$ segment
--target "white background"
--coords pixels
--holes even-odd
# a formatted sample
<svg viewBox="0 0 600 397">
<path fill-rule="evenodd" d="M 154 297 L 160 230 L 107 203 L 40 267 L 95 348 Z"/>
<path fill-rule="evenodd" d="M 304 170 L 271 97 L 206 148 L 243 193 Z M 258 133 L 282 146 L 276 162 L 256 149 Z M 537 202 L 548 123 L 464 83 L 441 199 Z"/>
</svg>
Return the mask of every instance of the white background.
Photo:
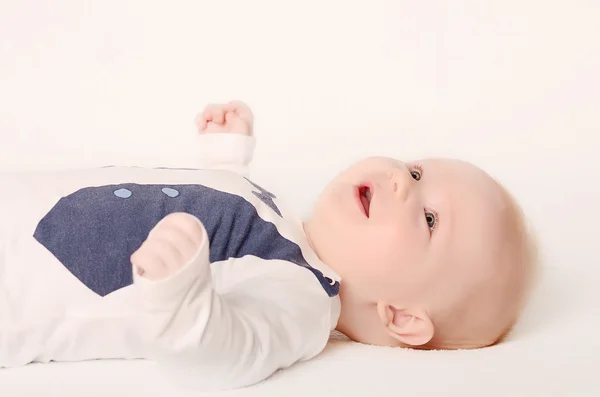
<svg viewBox="0 0 600 397">
<path fill-rule="evenodd" d="M 599 238 L 600 168 L 600 0 L 410 1 L 406 0 L 334 1 L 132 1 L 66 1 L 0 0 L 0 169 L 55 168 L 112 164 L 193 166 L 196 149 L 194 115 L 208 102 L 242 99 L 254 108 L 259 144 L 253 169 L 254 178 L 307 214 L 317 192 L 339 169 L 364 156 L 378 154 L 414 159 L 423 156 L 452 156 L 475 162 L 506 185 L 520 201 L 538 231 L 545 266 L 553 272 L 528 323 L 541 325 L 522 345 L 507 345 L 505 366 L 490 353 L 464 361 L 482 384 L 501 379 L 496 392 L 503 396 L 520 382 L 529 385 L 527 396 L 544 384 L 557 395 L 568 395 L 573 388 L 597 395 L 590 382 L 597 361 L 598 295 L 594 280 L 600 280 Z M 448 355 L 442 362 L 423 358 L 421 369 L 409 373 L 412 364 L 402 359 L 385 370 L 370 371 L 373 361 L 354 360 L 357 352 L 377 362 L 379 355 L 354 348 L 330 354 L 312 366 L 299 366 L 270 385 L 309 387 L 314 374 L 342 361 L 350 378 L 385 387 L 398 368 L 432 390 L 451 390 L 452 380 L 465 376 Z M 59 391 L 69 375 L 51 366 L 40 387 L 55 383 Z M 426 380 L 428 369 L 437 362 L 447 380 L 437 383 Z M 31 375 L 27 372 L 13 372 L 14 386 L 20 391 Z M 542 361 L 556 369 L 530 373 Z M 488 373 L 476 358 L 487 357 Z M 98 394 L 110 386 L 98 380 Z M 491 372 L 496 368 L 504 372 L 502 378 Z"/>
<path fill-rule="evenodd" d="M 0 0 L 0 168 L 33 168 L 105 164 L 174 165 L 192 164 L 195 151 L 194 115 L 208 102 L 241 99 L 250 104 L 256 113 L 256 133 L 260 140 L 253 176 L 290 201 L 306 214 L 318 190 L 340 168 L 365 155 L 380 154 L 412 159 L 427 156 L 451 156 L 473 161 L 503 182 L 520 200 L 540 235 L 546 264 L 564 266 L 579 272 L 595 271 L 599 262 L 596 254 L 599 192 L 600 64 L 600 1 L 552 1 L 268 1 L 14 1 Z"/>
</svg>

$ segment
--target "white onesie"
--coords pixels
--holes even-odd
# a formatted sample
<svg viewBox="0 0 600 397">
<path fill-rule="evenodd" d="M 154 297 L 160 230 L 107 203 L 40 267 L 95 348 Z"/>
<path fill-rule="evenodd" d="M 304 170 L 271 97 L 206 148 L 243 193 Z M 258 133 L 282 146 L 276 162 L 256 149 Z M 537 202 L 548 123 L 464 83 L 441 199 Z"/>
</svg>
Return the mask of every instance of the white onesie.
<svg viewBox="0 0 600 397">
<path fill-rule="evenodd" d="M 279 369 L 313 357 L 322 351 L 338 320 L 340 309 L 338 293 L 340 279 L 310 248 L 301 223 L 277 197 L 248 179 L 247 169 L 254 152 L 254 138 L 230 134 L 212 134 L 200 136 L 202 169 L 179 169 L 124 167 L 109 167 L 81 170 L 11 173 L 0 177 L 0 368 L 18 366 L 34 362 L 69 361 L 109 358 L 147 358 L 156 360 L 184 381 L 204 389 L 217 389 L 241 387 L 261 381 Z M 165 280 L 154 282 L 134 277 L 129 259 L 159 220 L 171 212 L 186 212 L 196 216 L 203 224 L 207 235 L 197 255 L 176 274 Z"/>
</svg>

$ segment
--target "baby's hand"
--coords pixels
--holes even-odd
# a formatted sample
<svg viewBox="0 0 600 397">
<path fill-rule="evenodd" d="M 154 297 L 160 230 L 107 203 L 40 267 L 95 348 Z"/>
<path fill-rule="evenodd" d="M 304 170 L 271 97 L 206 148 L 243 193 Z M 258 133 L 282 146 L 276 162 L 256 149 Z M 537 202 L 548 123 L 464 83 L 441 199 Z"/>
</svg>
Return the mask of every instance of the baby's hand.
<svg viewBox="0 0 600 397">
<path fill-rule="evenodd" d="M 131 259 L 135 272 L 140 276 L 153 281 L 163 280 L 174 274 L 194 257 L 202 245 L 204 235 L 201 223 L 192 215 L 185 213 L 172 213 L 163 218 L 151 231 L 148 237 L 138 250 L 132 254 Z"/>
<path fill-rule="evenodd" d="M 234 133 L 244 135 L 252 136 L 253 132 L 253 113 L 247 105 L 240 101 L 232 101 L 226 104 L 213 104 L 206 106 L 203 112 L 198 114 L 196 118 L 196 124 L 200 133 Z"/>
</svg>

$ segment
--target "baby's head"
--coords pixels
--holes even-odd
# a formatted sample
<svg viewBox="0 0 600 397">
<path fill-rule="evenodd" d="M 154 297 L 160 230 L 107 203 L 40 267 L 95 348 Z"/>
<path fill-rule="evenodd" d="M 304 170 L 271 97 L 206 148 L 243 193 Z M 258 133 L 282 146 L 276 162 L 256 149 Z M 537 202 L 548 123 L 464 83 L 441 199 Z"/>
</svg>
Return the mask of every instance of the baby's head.
<svg viewBox="0 0 600 397">
<path fill-rule="evenodd" d="M 474 348 L 488 346 L 498 342 L 511 328 L 518 316 L 531 278 L 535 253 L 519 207 L 505 190 L 481 169 L 463 161 L 444 159 L 430 159 L 407 164 L 390 158 L 376 157 L 362 160 L 337 176 L 321 194 L 305 227 L 312 245 L 319 257 L 342 277 L 340 292 L 343 307 L 337 329 L 355 340 L 369 344 L 443 349 Z"/>
</svg>

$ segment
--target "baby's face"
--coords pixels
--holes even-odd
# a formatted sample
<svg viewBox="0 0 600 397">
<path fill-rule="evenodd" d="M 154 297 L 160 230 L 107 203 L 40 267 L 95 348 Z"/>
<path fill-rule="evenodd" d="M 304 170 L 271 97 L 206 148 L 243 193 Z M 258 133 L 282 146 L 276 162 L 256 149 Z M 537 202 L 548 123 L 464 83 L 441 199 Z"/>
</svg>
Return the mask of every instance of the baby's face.
<svg viewBox="0 0 600 397">
<path fill-rule="evenodd" d="M 492 274 L 493 255 L 498 249 L 498 229 L 494 225 L 499 222 L 503 199 L 492 179 L 477 167 L 457 160 L 431 159 L 408 163 L 388 158 L 375 157 L 362 160 L 340 174 L 330 183 L 319 198 L 306 226 L 311 242 L 321 259 L 335 269 L 342 278 L 341 298 L 346 290 L 369 301 L 384 301 L 406 306 L 427 304 L 456 299 L 469 290 L 468 286 Z"/>
</svg>

